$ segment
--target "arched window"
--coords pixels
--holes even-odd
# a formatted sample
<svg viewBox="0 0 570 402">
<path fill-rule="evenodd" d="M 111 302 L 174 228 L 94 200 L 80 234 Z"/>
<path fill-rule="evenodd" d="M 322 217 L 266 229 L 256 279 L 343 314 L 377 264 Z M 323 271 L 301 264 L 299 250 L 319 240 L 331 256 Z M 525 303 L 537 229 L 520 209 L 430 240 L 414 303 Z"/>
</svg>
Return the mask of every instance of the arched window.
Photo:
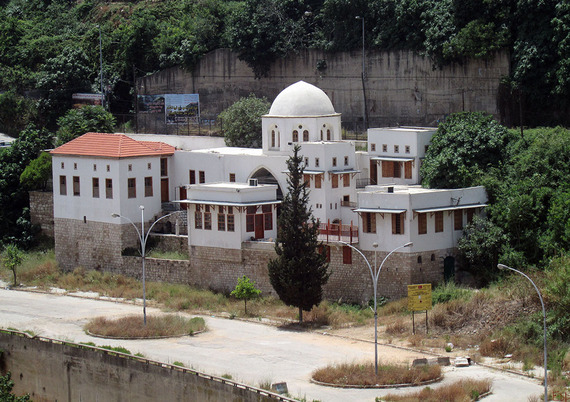
<svg viewBox="0 0 570 402">
<path fill-rule="evenodd" d="M 298 142 L 298 131 L 296 130 L 294 130 L 292 134 L 292 142 Z"/>
<path fill-rule="evenodd" d="M 275 148 L 276 144 L 276 139 L 275 130 L 272 130 L 271 133 L 271 148 Z"/>
<path fill-rule="evenodd" d="M 309 134 L 308 130 L 304 130 L 303 133 L 303 140 L 304 142 L 308 142 L 309 140 Z"/>
<path fill-rule="evenodd" d="M 327 141 L 330 141 L 331 139 L 331 130 L 329 129 L 327 129 Z"/>
<path fill-rule="evenodd" d="M 435 261 L 435 254 L 431 254 L 431 261 Z"/>
<path fill-rule="evenodd" d="M 320 130 L 320 140 L 323 141 L 323 130 Z"/>
<path fill-rule="evenodd" d="M 422 257 L 420 256 L 417 257 L 417 262 L 418 264 L 422 264 Z"/>
</svg>

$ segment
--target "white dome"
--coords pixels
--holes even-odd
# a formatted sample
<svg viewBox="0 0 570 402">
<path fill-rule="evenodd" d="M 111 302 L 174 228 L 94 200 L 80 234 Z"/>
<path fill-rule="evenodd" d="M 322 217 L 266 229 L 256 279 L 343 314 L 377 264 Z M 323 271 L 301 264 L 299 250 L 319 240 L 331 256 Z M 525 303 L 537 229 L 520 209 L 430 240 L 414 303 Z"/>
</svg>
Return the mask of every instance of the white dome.
<svg viewBox="0 0 570 402">
<path fill-rule="evenodd" d="M 279 93 L 273 102 L 268 115 L 271 116 L 298 116 L 302 117 L 309 116 L 323 116 L 336 114 L 331 101 L 324 91 L 313 85 L 303 81 L 299 81 L 289 86 Z"/>
</svg>

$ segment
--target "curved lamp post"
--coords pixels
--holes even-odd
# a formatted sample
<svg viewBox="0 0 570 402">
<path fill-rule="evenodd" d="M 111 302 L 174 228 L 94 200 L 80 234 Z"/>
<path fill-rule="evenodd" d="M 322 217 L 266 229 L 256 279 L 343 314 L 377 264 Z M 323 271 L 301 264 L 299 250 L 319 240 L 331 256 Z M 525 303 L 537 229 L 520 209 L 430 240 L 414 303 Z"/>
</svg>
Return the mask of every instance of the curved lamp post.
<svg viewBox="0 0 570 402">
<path fill-rule="evenodd" d="M 405 244 L 395 248 L 387 254 L 377 269 L 376 258 L 376 251 L 375 249 L 375 253 L 374 270 L 371 266 L 368 260 L 364 254 L 357 248 L 348 243 L 342 241 L 338 242 L 349 247 L 353 249 L 359 253 L 364 259 L 367 265 L 370 272 L 373 284 L 374 294 L 374 308 L 373 308 L 375 324 L 375 338 L 374 342 L 375 346 L 375 374 L 378 375 L 378 360 L 377 337 L 377 295 L 378 279 L 383 265 L 390 255 L 401 248 L 414 246 L 412 242 L 405 243 Z M 373 247 L 376 249 L 378 247 L 378 243 L 373 243 Z"/>
<path fill-rule="evenodd" d="M 146 276 L 145 271 L 145 262 L 146 244 L 151 230 L 155 224 L 163 219 L 183 211 L 176 211 L 163 216 L 153 222 L 145 233 L 144 220 L 144 206 L 142 205 L 140 206 L 141 214 L 141 228 L 140 230 L 134 222 L 129 218 L 116 213 L 110 215 L 114 218 L 121 218 L 127 220 L 131 224 L 132 224 L 136 231 L 141 245 L 142 273 L 143 295 L 143 317 L 144 325 L 146 325 L 146 285 L 145 280 Z"/>
<path fill-rule="evenodd" d="M 541 303 L 543 315 L 543 324 L 544 358 L 544 402 L 548 401 L 547 371 L 547 339 L 546 318 L 546 314 L 545 307 L 542 296 L 538 288 L 529 276 L 522 272 L 516 269 L 510 267 L 503 264 L 498 264 L 497 267 L 501 270 L 511 270 L 518 273 L 523 276 L 531 282 L 537 293 L 539 297 Z"/>
</svg>

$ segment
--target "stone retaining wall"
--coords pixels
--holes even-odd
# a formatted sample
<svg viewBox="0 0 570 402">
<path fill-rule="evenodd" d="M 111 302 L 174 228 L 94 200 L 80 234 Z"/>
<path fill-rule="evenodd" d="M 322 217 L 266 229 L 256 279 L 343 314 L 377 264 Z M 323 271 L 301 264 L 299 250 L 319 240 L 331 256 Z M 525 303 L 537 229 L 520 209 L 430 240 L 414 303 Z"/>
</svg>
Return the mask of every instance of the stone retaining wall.
<svg viewBox="0 0 570 402">
<path fill-rule="evenodd" d="M 51 191 L 42 192 L 40 191 L 30 191 L 29 194 L 31 223 L 35 225 L 39 225 L 41 229 L 41 234 L 54 238 L 53 194 Z"/>
</svg>

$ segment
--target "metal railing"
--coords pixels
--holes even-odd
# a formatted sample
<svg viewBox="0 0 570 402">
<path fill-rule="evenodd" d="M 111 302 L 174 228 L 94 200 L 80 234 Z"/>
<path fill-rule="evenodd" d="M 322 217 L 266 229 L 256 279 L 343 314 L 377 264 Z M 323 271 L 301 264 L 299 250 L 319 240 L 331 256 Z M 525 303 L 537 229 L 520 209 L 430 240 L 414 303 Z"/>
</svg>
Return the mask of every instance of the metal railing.
<svg viewBox="0 0 570 402">
<path fill-rule="evenodd" d="M 318 239 L 323 242 L 329 243 L 330 242 L 344 241 L 350 244 L 358 242 L 358 226 L 354 226 L 351 221 L 350 225 L 345 224 L 343 225 L 341 220 L 339 223 L 332 223 L 328 222 L 319 224 L 319 234 Z"/>
</svg>

